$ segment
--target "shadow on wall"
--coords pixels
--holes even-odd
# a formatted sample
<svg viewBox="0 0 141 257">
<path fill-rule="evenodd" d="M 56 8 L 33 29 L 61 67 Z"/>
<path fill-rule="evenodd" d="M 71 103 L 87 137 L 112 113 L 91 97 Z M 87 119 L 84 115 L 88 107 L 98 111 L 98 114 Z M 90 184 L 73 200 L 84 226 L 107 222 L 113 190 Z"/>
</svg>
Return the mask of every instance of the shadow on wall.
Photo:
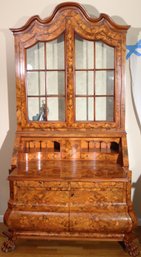
<svg viewBox="0 0 141 257">
<path fill-rule="evenodd" d="M 134 188 L 133 201 L 134 210 L 139 219 L 141 218 L 141 203 L 140 205 L 139 200 L 141 197 L 141 177 L 140 175 L 137 181 L 137 182 L 132 184 L 132 188 Z M 139 33 L 141 33 L 141 28 L 133 28 L 131 26 L 127 33 L 126 44 L 129 45 L 133 45 L 137 43 L 138 39 Z M 138 116 L 134 99 L 133 92 L 132 82 L 131 75 L 130 64 L 128 60 L 129 69 L 130 73 L 130 79 L 131 83 L 128 85 L 126 86 L 130 87 L 131 97 L 131 101 L 133 105 L 133 109 L 137 123 L 138 127 L 141 133 L 141 125 L 139 121 L 139 117 Z M 123 19 L 117 16 L 112 16 L 112 19 L 119 24 L 124 25 L 128 25 Z M 135 171 L 139 174 L 141 173 L 139 171 Z M 131 150 L 130 148 L 129 150 Z M 133 142 L 133 139 L 132 140 Z M 133 171 L 134 173 L 134 170 Z"/>
<path fill-rule="evenodd" d="M 81 4 L 83 8 L 84 8 L 88 15 L 94 18 L 97 17 L 99 17 L 100 14 L 98 10 L 93 6 L 86 4 Z M 43 19 L 48 17 L 52 15 L 53 12 L 56 7 L 56 5 L 53 6 L 52 3 L 51 6 L 54 7 L 49 9 L 50 6 L 45 7 L 41 14 L 42 15 L 39 15 L 41 18 L 44 17 Z M 75 2 L 77 2 L 76 0 Z"/>
<path fill-rule="evenodd" d="M 9 172 L 8 173 L 10 166 L 11 158 L 14 144 L 16 127 L 16 92 L 15 71 L 15 57 L 14 42 L 14 38 L 12 32 L 8 29 L 4 29 L 0 31 L 4 34 L 6 45 L 6 49 L 7 77 L 8 102 L 9 124 L 9 130 L 5 139 L 0 149 L 0 162 L 1 166 L 0 173 L 0 185 L 1 189 L 0 196 L 0 215 L 2 215 L 5 211 L 7 207 L 7 203 L 9 196 L 9 187 L 7 179 Z M 28 17 L 22 17 L 15 25 L 14 27 L 19 27 L 25 24 L 25 23 L 28 19 Z"/>
<path fill-rule="evenodd" d="M 141 205 L 140 201 L 141 197 L 141 175 L 140 175 L 136 183 L 133 183 L 132 187 L 134 188 L 133 200 L 134 210 L 137 215 L 139 218 L 139 223 L 141 223 Z M 133 107 L 134 112 L 138 127 L 141 135 L 141 125 L 139 117 L 137 112 L 136 105 L 133 92 L 133 85 L 132 76 L 131 72 L 130 59 L 128 60 L 129 66 L 129 71 L 131 84 L 127 86 L 130 86 L 131 97 L 132 101 Z M 128 33 L 127 36 L 127 45 L 134 45 L 138 42 L 139 38 L 139 35 L 141 35 L 141 28 L 130 28 Z M 139 170 L 138 173 L 139 174 L 140 174 Z M 141 58 L 140 56 L 139 58 Z"/>
<path fill-rule="evenodd" d="M 6 49 L 7 77 L 8 103 L 9 123 L 9 130 L 0 150 L 0 161 L 1 165 L 0 176 L 0 184 L 1 188 L 0 199 L 0 214 L 4 213 L 5 210 L 7 206 L 8 192 L 8 184 L 7 180 L 8 172 L 10 165 L 10 161 L 12 153 L 13 145 L 15 136 L 16 122 L 16 108 L 15 87 L 15 71 L 14 66 L 15 68 L 14 53 L 14 43 L 13 39 L 12 34 L 10 31 L 5 29 L 0 31 L 5 35 Z"/>
<path fill-rule="evenodd" d="M 98 10 L 94 7 L 90 5 L 86 4 L 83 5 L 83 6 L 87 13 L 87 14 L 93 18 L 98 18 L 100 14 Z"/>
<path fill-rule="evenodd" d="M 141 28 L 130 28 L 127 39 L 127 46 L 128 44 L 130 45 L 134 45 L 139 41 L 137 40 L 141 39 Z M 133 106 L 134 111 L 136 119 L 140 132 L 141 134 L 141 127 L 140 118 L 139 118 L 137 110 L 135 101 L 133 91 L 133 85 L 132 76 L 131 67 L 130 58 L 129 61 L 129 69 L 131 81 L 131 94 Z M 141 55 L 140 57 L 137 57 L 141 59 Z M 140 38 L 138 37 L 140 34 Z"/>
<path fill-rule="evenodd" d="M 135 213 L 139 215 L 140 213 L 140 217 L 141 217 L 141 205 L 141 201 L 138 200 L 141 199 L 141 174 L 136 183 L 133 183 L 133 188 L 135 188 L 133 199 L 134 209 Z M 140 219 L 139 221 L 141 224 L 141 218 Z"/>
<path fill-rule="evenodd" d="M 139 117 L 137 111 L 134 97 L 133 92 L 132 80 L 131 69 L 130 62 L 129 64 L 129 68 L 131 80 L 131 90 L 130 88 L 131 92 L 131 95 L 132 101 L 134 112 L 136 119 L 140 132 L 141 134 L 141 125 Z"/>
<path fill-rule="evenodd" d="M 139 200 L 141 197 L 141 177 L 140 175 L 137 181 L 137 182 L 132 184 L 132 188 L 134 188 L 133 201 L 134 210 L 139 219 L 141 218 L 141 205 L 139 201 Z M 141 28 L 130 28 L 127 33 L 127 37 L 126 42 L 127 45 L 133 45 L 137 43 L 138 39 L 139 33 L 141 34 Z M 130 80 L 131 82 L 128 86 L 130 87 L 132 103 L 133 104 L 133 108 L 134 112 L 138 127 L 141 133 L 141 126 L 137 112 L 135 103 L 133 93 L 132 80 L 130 66 L 130 62 L 129 64 L 130 76 Z M 117 23 L 123 25 L 128 25 L 123 19 L 117 16 L 112 16 L 111 18 Z M 138 170 L 138 174 L 140 174 L 139 172 Z M 141 222 L 141 220 L 140 220 L 140 224 Z"/>
</svg>

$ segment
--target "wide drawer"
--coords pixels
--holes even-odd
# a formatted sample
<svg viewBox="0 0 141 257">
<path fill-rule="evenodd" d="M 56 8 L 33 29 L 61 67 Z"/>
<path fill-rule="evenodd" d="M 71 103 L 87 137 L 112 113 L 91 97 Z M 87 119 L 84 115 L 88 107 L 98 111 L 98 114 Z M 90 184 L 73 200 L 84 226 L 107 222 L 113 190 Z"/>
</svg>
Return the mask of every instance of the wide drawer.
<svg viewBox="0 0 141 257">
<path fill-rule="evenodd" d="M 106 213 L 102 212 L 104 213 L 70 213 L 70 231 L 73 232 L 86 232 L 90 233 L 93 232 L 104 233 L 113 232 L 117 232 L 124 233 L 125 231 L 128 232 L 130 231 L 132 227 L 132 223 L 131 219 L 128 214 L 129 213 Z"/>
<path fill-rule="evenodd" d="M 92 212 L 90 211 L 95 211 L 97 205 L 97 209 L 98 207 L 99 206 L 105 208 L 105 207 L 115 205 L 126 205 L 126 183 L 120 182 L 111 182 L 113 183 L 107 182 L 103 182 L 95 183 L 97 182 L 92 183 L 86 182 L 88 183 L 78 182 L 71 183 L 70 202 L 70 211 L 87 211 Z"/>
<path fill-rule="evenodd" d="M 69 191 L 47 191 L 46 189 L 42 188 L 29 188 L 28 191 L 26 187 L 21 187 L 20 190 L 16 190 L 13 201 L 16 205 L 17 207 L 19 206 L 20 210 L 22 205 L 26 210 L 32 209 L 33 210 L 38 209 L 45 210 L 49 212 L 56 211 L 65 212 L 69 212 Z"/>
<path fill-rule="evenodd" d="M 50 212 L 51 213 L 45 212 L 37 212 L 31 211 L 33 212 L 24 211 L 20 211 L 16 210 L 10 211 L 8 210 L 5 215 L 5 217 L 6 225 L 11 229 L 23 231 L 43 231 L 51 233 L 55 232 L 56 233 L 57 233 L 70 230 L 69 229 L 69 220 L 68 213 L 64 213 Z"/>
</svg>

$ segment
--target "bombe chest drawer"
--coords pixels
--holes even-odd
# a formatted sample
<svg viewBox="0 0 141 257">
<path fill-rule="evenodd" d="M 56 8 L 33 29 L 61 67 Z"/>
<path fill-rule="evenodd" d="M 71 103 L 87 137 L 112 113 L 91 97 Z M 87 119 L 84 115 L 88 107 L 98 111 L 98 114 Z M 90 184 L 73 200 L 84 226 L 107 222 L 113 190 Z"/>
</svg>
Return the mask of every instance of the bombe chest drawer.
<svg viewBox="0 0 141 257">
<path fill-rule="evenodd" d="M 27 230 L 29 232 L 34 230 L 35 231 L 44 232 L 44 235 L 48 236 L 52 234 L 56 236 L 59 230 L 62 235 L 66 232 L 71 237 L 74 233 L 85 234 L 95 233 L 102 232 L 103 236 L 107 233 L 120 232 L 120 233 L 131 229 L 132 223 L 127 211 L 126 193 L 127 191 L 127 180 L 123 181 L 87 181 L 69 181 L 71 180 L 60 181 L 30 180 L 26 180 L 26 177 L 24 181 L 10 181 L 11 187 L 11 198 L 9 202 L 14 211 L 10 213 L 12 223 L 8 225 L 12 230 L 15 226 L 18 231 Z M 112 214 L 112 222 L 110 219 Z M 17 218 L 20 221 L 17 223 Z"/>
</svg>

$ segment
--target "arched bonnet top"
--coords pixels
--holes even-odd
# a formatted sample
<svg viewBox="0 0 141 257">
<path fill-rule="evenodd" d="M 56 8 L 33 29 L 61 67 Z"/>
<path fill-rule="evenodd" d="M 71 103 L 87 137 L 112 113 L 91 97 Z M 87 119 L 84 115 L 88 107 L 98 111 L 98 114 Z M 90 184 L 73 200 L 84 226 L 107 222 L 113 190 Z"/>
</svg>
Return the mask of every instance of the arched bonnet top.
<svg viewBox="0 0 141 257">
<path fill-rule="evenodd" d="M 72 10 L 75 11 L 71 13 L 71 16 L 75 16 L 78 10 L 79 12 L 79 13 L 83 19 L 92 24 L 95 25 L 99 24 L 104 23 L 108 24 L 111 28 L 112 29 L 118 31 L 126 31 L 128 30 L 130 26 L 126 25 L 120 25 L 114 22 L 107 14 L 101 13 L 99 17 L 98 18 L 94 18 L 90 17 L 84 8 L 79 3 L 73 2 L 66 2 L 59 4 L 54 10 L 52 14 L 52 15 L 47 18 L 43 19 L 40 18 L 39 15 L 32 16 L 26 23 L 25 25 L 19 28 L 11 28 L 11 31 L 15 34 L 21 33 L 26 31 L 28 28 L 38 24 L 39 25 L 45 25 L 49 24 L 55 20 L 57 16 L 61 14 L 66 18 L 68 17 L 68 13 L 70 16 L 69 10 L 72 11 Z M 66 13 L 66 8 L 69 11 L 67 12 Z"/>
</svg>

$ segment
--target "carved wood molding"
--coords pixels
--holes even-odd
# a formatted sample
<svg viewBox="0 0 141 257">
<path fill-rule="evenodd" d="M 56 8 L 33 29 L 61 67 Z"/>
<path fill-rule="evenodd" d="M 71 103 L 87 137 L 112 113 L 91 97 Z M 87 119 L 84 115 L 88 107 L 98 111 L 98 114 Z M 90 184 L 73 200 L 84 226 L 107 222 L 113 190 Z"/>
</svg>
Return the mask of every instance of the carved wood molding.
<svg viewBox="0 0 141 257">
<path fill-rule="evenodd" d="M 20 28 L 15 29 L 11 29 L 15 36 L 16 56 L 16 61 L 17 65 L 16 72 L 17 94 L 17 114 L 18 130 L 25 128 L 45 129 L 46 128 L 52 129 L 69 128 L 67 127 L 80 129 L 87 128 L 103 128 L 107 129 L 118 128 L 124 128 L 124 116 L 121 124 L 121 110 L 124 115 L 124 93 L 123 86 L 125 55 L 125 40 L 126 32 L 129 27 L 116 24 L 110 17 L 105 14 L 101 14 L 98 18 L 90 18 L 83 7 L 76 3 L 64 3 L 57 6 L 52 15 L 46 19 L 42 19 L 36 15 L 29 19 L 25 25 Z M 75 122 L 74 111 L 74 38 L 74 34 L 75 32 L 85 39 L 90 40 L 98 41 L 100 40 L 109 45 L 115 47 L 115 88 L 115 96 L 116 100 L 115 105 L 115 122 L 88 122 Z M 65 33 L 66 47 L 66 61 L 67 59 L 66 70 L 67 96 L 66 115 L 66 122 L 42 122 L 28 121 L 27 112 L 26 85 L 25 62 L 25 49 L 40 41 L 48 41 L 53 40 L 63 33 Z"/>
</svg>

